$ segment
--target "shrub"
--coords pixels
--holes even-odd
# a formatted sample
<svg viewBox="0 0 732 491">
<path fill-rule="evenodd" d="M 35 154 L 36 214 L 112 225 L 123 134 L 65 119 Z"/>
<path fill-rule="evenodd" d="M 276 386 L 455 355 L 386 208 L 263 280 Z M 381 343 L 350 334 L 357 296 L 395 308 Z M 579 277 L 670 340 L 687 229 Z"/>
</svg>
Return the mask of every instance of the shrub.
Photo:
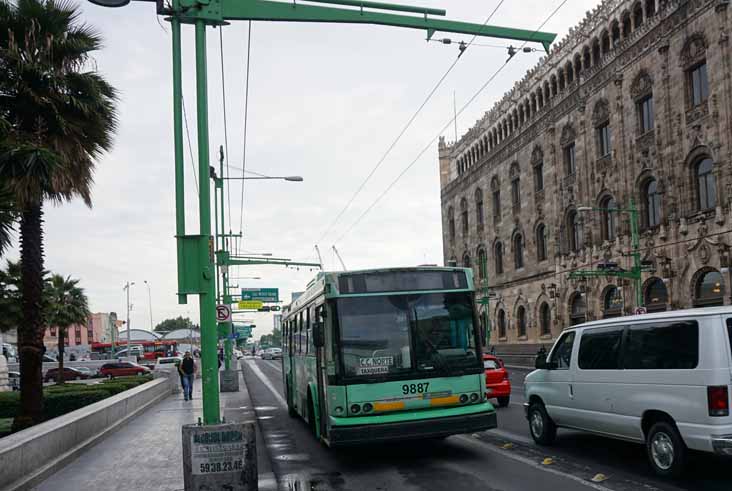
<svg viewBox="0 0 732 491">
<path fill-rule="evenodd" d="M 16 391 L 10 392 L 4 392 L 0 393 L 0 418 L 14 418 L 17 414 L 20 402 L 20 393 Z"/>
<path fill-rule="evenodd" d="M 44 396 L 44 419 L 47 420 L 71 412 L 109 397 L 109 392 L 105 390 L 82 390 L 77 392 L 49 393 Z"/>
</svg>

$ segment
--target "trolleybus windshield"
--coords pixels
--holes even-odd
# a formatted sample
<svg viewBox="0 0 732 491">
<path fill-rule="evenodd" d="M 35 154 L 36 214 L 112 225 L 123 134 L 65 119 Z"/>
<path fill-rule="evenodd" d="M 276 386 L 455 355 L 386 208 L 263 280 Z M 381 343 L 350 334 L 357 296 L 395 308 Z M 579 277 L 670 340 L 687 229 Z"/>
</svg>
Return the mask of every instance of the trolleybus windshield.
<svg viewBox="0 0 732 491">
<path fill-rule="evenodd" d="M 358 380 L 433 376 L 451 376 L 482 372 L 482 363 L 478 356 L 476 333 L 474 327 L 473 309 L 470 292 L 370 296 L 338 298 L 337 304 L 341 354 L 345 378 Z"/>
</svg>

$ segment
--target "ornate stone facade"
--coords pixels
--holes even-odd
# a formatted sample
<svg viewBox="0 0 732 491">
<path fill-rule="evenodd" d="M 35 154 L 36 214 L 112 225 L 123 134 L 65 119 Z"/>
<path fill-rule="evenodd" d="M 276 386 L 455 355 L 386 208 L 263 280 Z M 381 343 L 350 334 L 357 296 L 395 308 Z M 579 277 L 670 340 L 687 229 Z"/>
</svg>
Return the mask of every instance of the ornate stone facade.
<svg viewBox="0 0 732 491">
<path fill-rule="evenodd" d="M 643 273 L 641 296 L 648 311 L 732 303 L 732 251 L 732 75 L 729 36 L 731 29 L 729 0 L 606 0 L 588 16 L 456 143 L 440 142 L 441 199 L 445 263 L 473 266 L 480 287 L 485 279 L 494 296 L 490 299 L 491 344 L 548 342 L 572 323 L 633 312 L 637 306 L 632 282 L 610 278 L 569 280 L 571 270 L 595 268 L 611 261 L 626 269 L 631 269 L 631 220 L 628 212 L 607 212 L 601 210 L 638 208 L 642 258 L 656 271 Z"/>
</svg>

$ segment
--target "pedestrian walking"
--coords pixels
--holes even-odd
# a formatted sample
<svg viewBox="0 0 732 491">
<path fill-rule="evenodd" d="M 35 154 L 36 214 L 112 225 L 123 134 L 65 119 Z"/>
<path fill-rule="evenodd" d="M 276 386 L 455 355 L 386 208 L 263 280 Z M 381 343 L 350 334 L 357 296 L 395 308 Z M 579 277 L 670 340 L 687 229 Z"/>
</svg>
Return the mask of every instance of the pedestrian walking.
<svg viewBox="0 0 732 491">
<path fill-rule="evenodd" d="M 192 399 L 192 394 L 195 372 L 196 374 L 196 363 L 191 355 L 190 351 L 186 351 L 183 359 L 179 366 L 179 371 L 181 374 L 184 392 L 184 400 L 188 401 Z"/>
</svg>

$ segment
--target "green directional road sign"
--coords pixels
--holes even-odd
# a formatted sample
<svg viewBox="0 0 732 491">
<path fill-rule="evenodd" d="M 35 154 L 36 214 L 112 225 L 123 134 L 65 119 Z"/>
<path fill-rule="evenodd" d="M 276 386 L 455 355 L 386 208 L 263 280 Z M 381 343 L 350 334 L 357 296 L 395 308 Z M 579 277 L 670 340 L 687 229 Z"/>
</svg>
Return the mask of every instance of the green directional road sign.
<svg viewBox="0 0 732 491">
<path fill-rule="evenodd" d="M 279 302 L 279 293 L 278 288 L 243 288 L 241 292 L 241 301 L 252 300 L 258 300 L 263 302 L 272 303 Z"/>
</svg>

